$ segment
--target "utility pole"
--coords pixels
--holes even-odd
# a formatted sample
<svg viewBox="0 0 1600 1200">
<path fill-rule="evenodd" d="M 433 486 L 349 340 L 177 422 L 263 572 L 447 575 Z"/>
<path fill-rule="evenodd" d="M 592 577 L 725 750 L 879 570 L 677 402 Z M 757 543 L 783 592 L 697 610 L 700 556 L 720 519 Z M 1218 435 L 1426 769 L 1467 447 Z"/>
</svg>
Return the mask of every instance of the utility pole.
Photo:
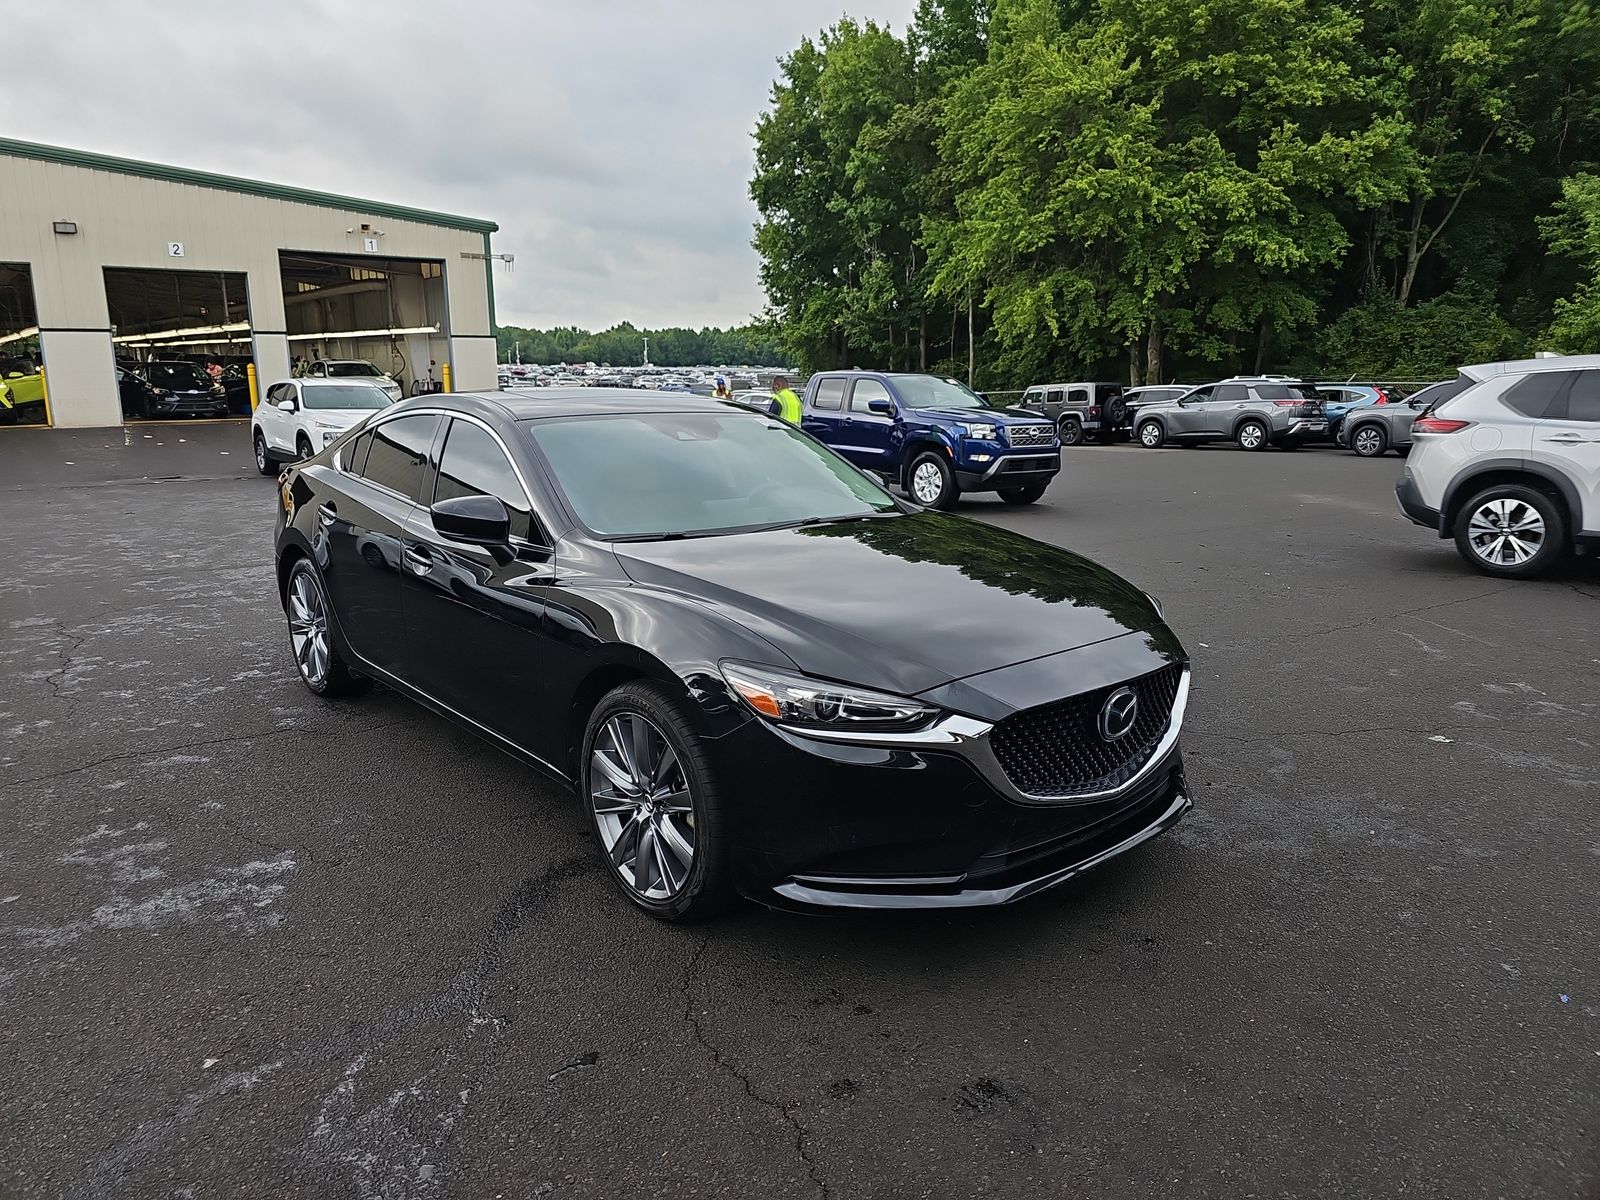
<svg viewBox="0 0 1600 1200">
<path fill-rule="evenodd" d="M 648 346 L 649 340 L 647 336 L 643 336 L 643 366 L 649 366 L 649 353 Z"/>
</svg>

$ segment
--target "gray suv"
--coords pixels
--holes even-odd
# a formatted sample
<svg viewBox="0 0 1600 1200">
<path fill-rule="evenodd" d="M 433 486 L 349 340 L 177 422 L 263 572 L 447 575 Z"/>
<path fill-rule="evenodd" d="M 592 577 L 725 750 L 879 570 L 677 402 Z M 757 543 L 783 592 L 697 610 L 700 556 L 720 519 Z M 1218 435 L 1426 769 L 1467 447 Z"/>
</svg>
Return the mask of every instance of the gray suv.
<svg viewBox="0 0 1600 1200">
<path fill-rule="evenodd" d="M 1378 457 L 1389 449 L 1404 455 L 1411 445 L 1411 432 L 1414 422 L 1431 407 L 1444 402 L 1465 389 L 1465 385 L 1457 381 L 1447 381 L 1430 385 L 1404 400 L 1352 410 L 1339 425 L 1335 439 L 1338 445 L 1350 449 L 1360 457 Z"/>
<path fill-rule="evenodd" d="M 1030 386 L 1024 393 L 1019 406 L 1047 417 L 1057 425 L 1062 446 L 1079 445 L 1090 436 L 1103 443 L 1110 441 L 1115 433 L 1127 425 L 1127 410 L 1123 397 L 1126 387 L 1118 383 L 1079 382 Z"/>
<path fill-rule="evenodd" d="M 1293 449 L 1311 440 L 1326 440 L 1329 426 L 1314 385 L 1285 377 L 1235 377 L 1193 389 L 1175 400 L 1155 401 L 1142 405 L 1137 412 L 1135 428 L 1140 445 L 1153 450 L 1169 443 L 1186 444 L 1227 440 L 1235 441 L 1242 450 L 1261 450 L 1270 445 Z"/>
</svg>

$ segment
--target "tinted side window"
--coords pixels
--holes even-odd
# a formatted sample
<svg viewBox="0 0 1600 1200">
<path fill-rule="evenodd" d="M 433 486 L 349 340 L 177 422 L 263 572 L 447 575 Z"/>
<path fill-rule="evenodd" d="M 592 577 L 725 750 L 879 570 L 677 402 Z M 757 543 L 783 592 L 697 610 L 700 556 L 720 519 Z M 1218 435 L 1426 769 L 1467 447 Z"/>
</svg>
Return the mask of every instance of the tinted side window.
<svg viewBox="0 0 1600 1200">
<path fill-rule="evenodd" d="M 1579 373 L 1574 371 L 1544 371 L 1531 373 L 1514 383 L 1502 396 L 1503 402 L 1516 411 L 1530 418 L 1541 419 L 1560 415 L 1568 387 Z"/>
<path fill-rule="evenodd" d="M 828 378 L 819 382 L 814 400 L 814 408 L 826 410 L 837 410 L 841 408 L 846 380 L 840 378 Z"/>
<path fill-rule="evenodd" d="M 1059 404 L 1063 402 L 1064 393 L 1062 389 L 1057 388 L 1055 389 L 1049 389 L 1047 393 L 1047 399 L 1048 403 Z"/>
<path fill-rule="evenodd" d="M 511 515 L 510 529 L 513 535 L 533 541 L 543 540 L 534 535 L 529 504 L 520 482 L 504 452 L 491 436 L 481 428 L 467 421 L 453 420 L 440 459 L 433 501 L 466 496 L 488 495 L 500 498 Z"/>
<path fill-rule="evenodd" d="M 418 414 L 388 421 L 375 428 L 362 473 L 371 482 L 390 489 L 413 500 L 420 501 L 426 472 L 428 454 L 441 418 L 432 414 Z"/>
<path fill-rule="evenodd" d="M 1585 370 L 1577 373 L 1568 396 L 1566 419 L 1592 423 L 1600 423 L 1600 370 Z"/>
<path fill-rule="evenodd" d="M 372 431 L 361 434 L 343 453 L 342 464 L 347 473 L 358 476 L 362 475 L 368 453 L 373 437 Z"/>
<path fill-rule="evenodd" d="M 856 382 L 852 391 L 850 403 L 851 412 L 868 413 L 868 403 L 872 400 L 880 400 L 893 401 L 887 389 L 880 381 L 863 379 Z"/>
<path fill-rule="evenodd" d="M 1216 386 L 1210 398 L 1215 401 L 1222 402 L 1236 402 L 1248 400 L 1248 391 L 1245 385 L 1239 384 L 1224 384 Z"/>
<path fill-rule="evenodd" d="M 1089 403 L 1089 394 L 1087 389 L 1077 388 L 1067 390 L 1067 403 L 1077 405 L 1085 405 Z"/>
</svg>

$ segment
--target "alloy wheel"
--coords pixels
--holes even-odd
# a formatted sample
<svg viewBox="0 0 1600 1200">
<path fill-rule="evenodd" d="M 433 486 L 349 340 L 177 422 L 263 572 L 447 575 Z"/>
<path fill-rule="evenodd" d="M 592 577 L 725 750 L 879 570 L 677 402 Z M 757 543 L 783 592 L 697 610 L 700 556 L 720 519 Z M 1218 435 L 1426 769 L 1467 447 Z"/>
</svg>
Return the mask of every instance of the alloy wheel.
<svg viewBox="0 0 1600 1200">
<path fill-rule="evenodd" d="M 1139 434 L 1141 444 L 1147 448 L 1154 448 L 1158 446 L 1162 436 L 1160 427 L 1153 422 L 1148 422 L 1140 427 Z"/>
<path fill-rule="evenodd" d="M 1547 533 L 1544 519 L 1535 508 L 1521 500 L 1503 497 L 1487 501 L 1476 510 L 1469 521 L 1468 538 L 1475 554 L 1486 563 L 1495 566 L 1519 566 L 1531 560 L 1544 546 Z"/>
<path fill-rule="evenodd" d="M 943 477 L 936 463 L 925 461 L 917 466 L 913 473 L 912 482 L 912 492 L 920 504 L 931 506 L 937 501 L 943 488 Z"/>
<path fill-rule="evenodd" d="M 1239 430 L 1238 437 L 1238 442 L 1241 447 L 1248 450 L 1253 450 L 1260 447 L 1264 439 L 1264 433 L 1259 425 L 1252 423 L 1248 423 Z"/>
<path fill-rule="evenodd" d="M 308 683 L 318 686 L 326 679 L 330 664 L 327 605 L 320 586 L 309 571 L 300 571 L 291 585 L 289 600 L 289 622 L 292 645 L 298 667 Z"/>
<path fill-rule="evenodd" d="M 595 740 L 590 760 L 589 797 L 604 850 L 621 879 L 642 898 L 655 901 L 668 900 L 685 887 L 695 859 L 695 815 L 687 776 L 675 751 L 659 727 L 639 712 L 623 711 L 608 718 Z"/>
<path fill-rule="evenodd" d="M 265 444 L 263 438 L 258 434 L 255 440 L 255 451 L 256 463 L 260 471 L 264 473 L 267 467 L 267 456 Z"/>
<path fill-rule="evenodd" d="M 1379 453 L 1382 447 L 1382 438 L 1376 429 L 1370 426 L 1366 426 L 1356 432 L 1353 444 L 1357 454 L 1364 456 L 1374 456 Z"/>
</svg>

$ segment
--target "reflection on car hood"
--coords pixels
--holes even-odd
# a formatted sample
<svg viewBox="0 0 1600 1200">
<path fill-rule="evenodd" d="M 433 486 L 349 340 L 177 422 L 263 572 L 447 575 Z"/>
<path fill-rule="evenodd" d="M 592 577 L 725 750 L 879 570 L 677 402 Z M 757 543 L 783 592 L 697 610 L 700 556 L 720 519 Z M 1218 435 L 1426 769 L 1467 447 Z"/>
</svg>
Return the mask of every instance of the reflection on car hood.
<svg viewBox="0 0 1600 1200">
<path fill-rule="evenodd" d="M 637 583 L 694 597 L 766 639 L 810 674 L 913 694 L 970 675 L 1138 631 L 1147 633 L 1163 652 L 1178 657 L 1183 651 L 1141 590 L 1086 558 L 997 528 L 942 514 L 920 514 L 740 535 L 615 545 L 624 568 Z"/>
<path fill-rule="evenodd" d="M 950 408 L 927 407 L 912 410 L 919 414 L 940 419 L 973 423 L 996 423 L 1004 425 L 1017 422 L 1036 423 L 1050 423 L 1038 414 L 1019 409 Z"/>
<path fill-rule="evenodd" d="M 359 422 L 381 410 L 365 409 L 319 408 L 307 410 L 309 415 L 315 420 L 348 426 Z"/>
</svg>

